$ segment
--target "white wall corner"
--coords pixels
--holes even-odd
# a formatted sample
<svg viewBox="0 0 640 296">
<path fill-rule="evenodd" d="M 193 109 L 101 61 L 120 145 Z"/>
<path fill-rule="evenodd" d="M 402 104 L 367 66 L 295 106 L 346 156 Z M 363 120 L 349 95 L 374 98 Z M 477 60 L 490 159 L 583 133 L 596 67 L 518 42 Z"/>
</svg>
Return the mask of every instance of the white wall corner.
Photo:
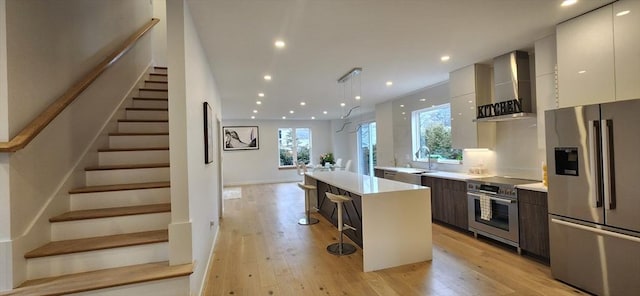
<svg viewBox="0 0 640 296">
<path fill-rule="evenodd" d="M 210 245 L 211 247 L 209 253 L 209 257 L 208 257 L 206 262 L 204 275 L 198 284 L 200 286 L 198 295 L 203 295 L 205 287 L 206 280 L 209 276 L 208 270 L 209 271 L 210 270 L 210 266 L 213 260 L 215 245 L 216 245 L 219 232 L 219 224 L 216 220 L 215 225 L 215 227 L 211 230 L 215 232 L 214 233 L 211 244 Z"/>
<path fill-rule="evenodd" d="M 9 140 L 8 115 L 8 89 L 7 66 L 6 19 L 6 0 L 0 0 L 0 141 L 4 142 Z"/>
<path fill-rule="evenodd" d="M 173 223 L 169 225 L 169 261 L 171 265 L 187 264 L 193 261 L 192 249 L 192 224 L 191 221 L 185 222 Z"/>
<path fill-rule="evenodd" d="M 13 285 L 12 256 L 12 244 L 10 240 L 4 240 L 0 242 L 0 292 L 10 290 L 13 288 L 12 283 Z"/>
</svg>

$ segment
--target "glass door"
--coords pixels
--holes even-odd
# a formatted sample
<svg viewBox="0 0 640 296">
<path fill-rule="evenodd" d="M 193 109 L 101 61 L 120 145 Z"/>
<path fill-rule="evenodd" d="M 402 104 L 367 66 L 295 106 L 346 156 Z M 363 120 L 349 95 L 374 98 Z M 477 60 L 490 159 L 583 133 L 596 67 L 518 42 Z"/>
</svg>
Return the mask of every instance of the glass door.
<svg viewBox="0 0 640 296">
<path fill-rule="evenodd" d="M 361 124 L 358 130 L 358 172 L 365 175 L 373 175 L 374 168 L 376 165 L 376 124 L 377 123 L 373 122 Z"/>
</svg>

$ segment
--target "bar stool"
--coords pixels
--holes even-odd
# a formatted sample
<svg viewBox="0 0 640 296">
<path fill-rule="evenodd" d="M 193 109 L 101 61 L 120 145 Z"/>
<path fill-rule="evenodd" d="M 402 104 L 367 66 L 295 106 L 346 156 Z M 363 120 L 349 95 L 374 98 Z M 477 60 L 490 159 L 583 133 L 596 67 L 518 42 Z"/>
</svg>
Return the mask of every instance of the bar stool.
<svg viewBox="0 0 640 296">
<path fill-rule="evenodd" d="M 319 221 L 318 219 L 310 217 L 310 202 L 309 200 L 310 196 L 310 192 L 313 190 L 317 190 L 317 187 L 312 185 L 302 184 L 304 183 L 298 183 L 298 186 L 305 191 L 305 218 L 303 218 L 299 219 L 298 224 L 303 225 L 310 225 L 318 223 Z"/>
<path fill-rule="evenodd" d="M 348 255 L 354 253 L 356 250 L 355 246 L 348 243 L 343 243 L 343 228 L 355 230 L 356 229 L 348 225 L 343 224 L 343 203 L 347 201 L 351 201 L 353 198 L 346 196 L 333 194 L 329 192 L 326 192 L 326 196 L 330 201 L 335 203 L 338 210 L 337 212 L 338 218 L 338 230 L 340 233 L 339 243 L 335 243 L 330 245 L 326 248 L 329 253 L 340 256 L 343 255 Z"/>
</svg>

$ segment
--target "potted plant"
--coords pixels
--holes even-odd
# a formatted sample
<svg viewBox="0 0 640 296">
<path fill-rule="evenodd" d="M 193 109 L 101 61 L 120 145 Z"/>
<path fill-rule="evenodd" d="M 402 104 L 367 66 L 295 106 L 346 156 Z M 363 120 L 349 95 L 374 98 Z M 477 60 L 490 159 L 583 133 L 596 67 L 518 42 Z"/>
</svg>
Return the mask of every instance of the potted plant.
<svg viewBox="0 0 640 296">
<path fill-rule="evenodd" d="M 331 164 L 331 165 L 335 164 L 335 162 L 334 157 L 332 153 L 326 153 L 320 155 L 320 163 L 323 167 L 327 163 Z"/>
</svg>

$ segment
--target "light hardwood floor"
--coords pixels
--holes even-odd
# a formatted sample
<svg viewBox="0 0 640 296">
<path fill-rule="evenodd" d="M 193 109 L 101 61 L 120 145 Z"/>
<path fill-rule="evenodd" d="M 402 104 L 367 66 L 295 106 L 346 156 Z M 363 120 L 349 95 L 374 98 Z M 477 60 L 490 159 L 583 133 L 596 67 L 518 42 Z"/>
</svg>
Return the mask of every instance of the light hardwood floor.
<svg viewBox="0 0 640 296">
<path fill-rule="evenodd" d="M 205 295 L 402 295 L 587 295 L 551 278 L 549 267 L 519 255 L 513 250 L 495 245 L 485 240 L 477 240 L 471 235 L 458 232 L 437 224 L 433 225 L 433 261 L 366 273 L 362 272 L 362 253 L 360 248 L 354 255 L 339 257 L 328 254 L 324 248 L 337 240 L 337 230 L 318 214 L 313 214 L 321 223 L 309 226 L 301 226 L 296 223 L 303 216 L 304 194 L 294 183 L 242 186 L 242 197 L 224 200 L 224 214 L 205 285 Z M 409 227 L 425 227 L 416 225 Z"/>
</svg>

